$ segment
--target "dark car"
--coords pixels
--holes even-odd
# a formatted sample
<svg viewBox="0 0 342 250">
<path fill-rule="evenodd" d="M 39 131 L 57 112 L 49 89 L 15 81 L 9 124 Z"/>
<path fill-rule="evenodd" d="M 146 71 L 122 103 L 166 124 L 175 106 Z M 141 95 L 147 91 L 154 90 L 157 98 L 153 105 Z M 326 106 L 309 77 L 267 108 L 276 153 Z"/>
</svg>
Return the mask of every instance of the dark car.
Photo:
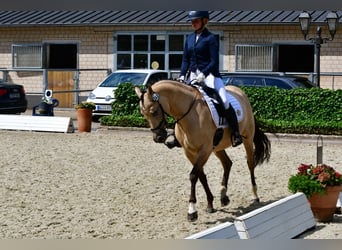
<svg viewBox="0 0 342 250">
<path fill-rule="evenodd" d="M 0 114 L 13 114 L 22 113 L 26 111 L 28 102 L 27 101 L 24 87 L 22 85 L 11 83 L 0 81 Z"/>
<path fill-rule="evenodd" d="M 303 88 L 311 88 L 316 86 L 311 82 L 308 78 L 291 75 L 271 74 L 247 73 L 221 73 L 225 85 L 245 86 L 260 87 L 276 87 L 284 89 L 290 89 L 302 87 Z"/>
</svg>

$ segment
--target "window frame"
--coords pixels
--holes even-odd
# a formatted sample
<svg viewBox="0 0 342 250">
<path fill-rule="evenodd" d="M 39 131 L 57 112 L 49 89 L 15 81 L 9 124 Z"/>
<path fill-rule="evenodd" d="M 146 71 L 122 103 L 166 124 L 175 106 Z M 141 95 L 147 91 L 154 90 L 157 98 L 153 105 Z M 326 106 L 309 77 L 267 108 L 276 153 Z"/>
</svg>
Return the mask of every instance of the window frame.
<svg viewBox="0 0 342 250">
<path fill-rule="evenodd" d="M 32 69 L 41 69 L 43 68 L 44 56 L 44 51 L 43 44 L 41 43 L 13 43 L 11 46 L 12 66 L 12 68 L 17 69 L 29 68 Z M 25 46 L 28 50 L 34 48 L 32 47 L 37 47 L 37 51 L 33 51 L 30 56 L 32 57 L 36 56 L 36 58 L 28 59 L 28 64 L 26 65 L 22 65 L 18 66 L 18 60 L 22 60 L 19 57 L 17 49 L 15 48 L 25 48 Z M 35 63 L 32 62 L 33 61 L 36 60 L 37 65 L 31 66 Z M 21 53 L 21 56 L 24 56 L 24 53 Z M 23 52 L 24 51 L 20 51 L 18 52 Z"/>
<path fill-rule="evenodd" d="M 274 52 L 275 54 L 274 44 L 235 44 L 235 72 L 263 72 L 274 71 Z M 240 54 L 240 50 L 246 50 L 241 53 Z M 265 50 L 267 52 L 269 49 L 268 54 L 265 54 Z M 264 62 L 260 64 L 260 61 Z M 263 60 L 260 60 L 260 56 L 261 58 Z M 246 67 L 246 65 L 249 66 L 250 67 Z"/>
<path fill-rule="evenodd" d="M 177 56 L 182 57 L 186 38 L 190 31 L 179 32 L 159 31 L 145 32 L 141 32 L 137 31 L 127 32 L 119 31 L 114 33 L 114 50 L 113 60 L 114 64 L 113 66 L 113 70 L 124 69 L 134 69 L 134 56 L 137 55 L 147 54 L 147 62 L 146 64 L 148 69 L 152 69 L 152 63 L 151 58 L 155 55 L 160 55 L 164 56 L 164 69 L 158 68 L 159 69 L 173 71 L 179 71 L 181 66 L 181 61 L 179 65 L 179 68 L 175 69 L 175 68 L 170 69 L 170 56 Z M 148 38 L 148 47 L 147 51 L 134 51 L 134 36 L 141 36 L 146 34 Z M 179 35 L 183 36 L 183 44 L 181 50 L 170 50 L 170 46 L 169 37 L 175 35 Z M 130 50 L 124 51 L 126 50 L 118 51 L 118 37 L 119 35 L 131 36 L 130 43 L 131 41 Z M 160 37 L 164 37 L 165 41 L 165 50 L 151 50 L 151 37 L 153 36 Z M 119 68 L 118 56 L 125 55 L 130 58 L 130 65 L 127 67 Z M 220 65 L 220 69 L 224 68 L 223 67 L 223 54 L 222 52 L 223 44 L 221 39 L 219 39 L 219 43 L 220 51 L 219 55 Z M 222 37 L 223 31 L 213 31 L 213 33 L 219 37 Z"/>
</svg>

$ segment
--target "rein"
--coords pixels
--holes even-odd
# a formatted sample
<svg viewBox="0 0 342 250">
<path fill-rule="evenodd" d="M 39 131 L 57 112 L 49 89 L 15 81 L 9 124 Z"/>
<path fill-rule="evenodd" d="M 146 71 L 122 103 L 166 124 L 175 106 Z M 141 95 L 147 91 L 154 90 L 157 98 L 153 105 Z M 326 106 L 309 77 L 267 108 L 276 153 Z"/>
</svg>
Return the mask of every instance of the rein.
<svg viewBox="0 0 342 250">
<path fill-rule="evenodd" d="M 196 100 L 196 99 L 198 92 L 196 92 L 195 96 L 189 108 L 186 113 L 183 114 L 180 118 L 175 121 L 175 123 L 177 123 L 185 117 L 191 110 Z"/>
</svg>

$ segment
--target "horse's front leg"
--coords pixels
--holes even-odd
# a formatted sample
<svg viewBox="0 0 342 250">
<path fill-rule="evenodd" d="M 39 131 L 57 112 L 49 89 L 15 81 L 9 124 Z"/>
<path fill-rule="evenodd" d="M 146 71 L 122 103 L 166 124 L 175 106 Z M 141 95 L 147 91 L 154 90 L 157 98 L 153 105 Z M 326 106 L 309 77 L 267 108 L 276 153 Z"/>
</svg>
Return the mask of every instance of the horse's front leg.
<svg viewBox="0 0 342 250">
<path fill-rule="evenodd" d="M 209 188 L 209 187 L 206 176 L 204 173 L 202 168 L 199 169 L 195 164 L 190 174 L 191 188 L 189 203 L 188 218 L 189 221 L 193 221 L 197 220 L 198 216 L 198 213 L 196 207 L 196 201 L 197 203 L 196 194 L 196 184 L 198 180 L 199 179 L 201 180 L 200 181 L 203 186 L 207 196 L 207 201 L 208 203 L 206 211 L 210 213 L 214 212 L 213 205 L 213 200 L 214 198 Z"/>
<path fill-rule="evenodd" d="M 191 185 L 189 202 L 188 219 L 189 221 L 193 221 L 197 220 L 198 216 L 198 213 L 196 207 L 196 201 L 197 203 L 196 194 L 196 184 L 198 180 L 198 171 L 196 167 L 194 166 L 190 174 L 190 179 Z"/>
</svg>

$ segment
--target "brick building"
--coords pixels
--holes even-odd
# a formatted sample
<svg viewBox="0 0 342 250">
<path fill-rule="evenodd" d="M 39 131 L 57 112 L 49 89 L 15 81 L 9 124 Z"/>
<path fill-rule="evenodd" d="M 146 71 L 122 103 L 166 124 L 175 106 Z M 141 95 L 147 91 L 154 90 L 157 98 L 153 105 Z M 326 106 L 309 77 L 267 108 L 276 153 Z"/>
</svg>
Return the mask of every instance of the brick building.
<svg viewBox="0 0 342 250">
<path fill-rule="evenodd" d="M 111 71 L 118 69 L 135 68 L 151 68 L 152 63 L 157 61 L 160 69 L 166 69 L 176 76 L 179 69 L 185 36 L 192 31 L 187 19 L 187 11 L 0 11 L 0 67 L 3 79 L 23 84 L 28 94 L 29 106 L 36 103 L 46 89 L 53 89 L 55 97 L 61 100 L 61 107 L 69 108 L 87 96 L 89 92 Z M 313 77 L 314 59 L 314 43 L 304 40 L 298 21 L 299 11 L 210 11 L 211 19 L 209 23 L 210 30 L 215 33 L 220 44 L 221 71 L 264 71 L 285 72 Z M 342 89 L 342 66 L 340 62 L 342 57 L 342 36 L 338 29 L 334 39 L 322 45 L 321 52 L 321 88 Z M 317 26 L 322 26 L 322 36 L 329 37 L 325 22 L 327 11 L 311 11 L 312 25 L 310 34 L 314 34 Z M 342 11 L 337 11 L 338 16 L 342 16 Z"/>
</svg>

